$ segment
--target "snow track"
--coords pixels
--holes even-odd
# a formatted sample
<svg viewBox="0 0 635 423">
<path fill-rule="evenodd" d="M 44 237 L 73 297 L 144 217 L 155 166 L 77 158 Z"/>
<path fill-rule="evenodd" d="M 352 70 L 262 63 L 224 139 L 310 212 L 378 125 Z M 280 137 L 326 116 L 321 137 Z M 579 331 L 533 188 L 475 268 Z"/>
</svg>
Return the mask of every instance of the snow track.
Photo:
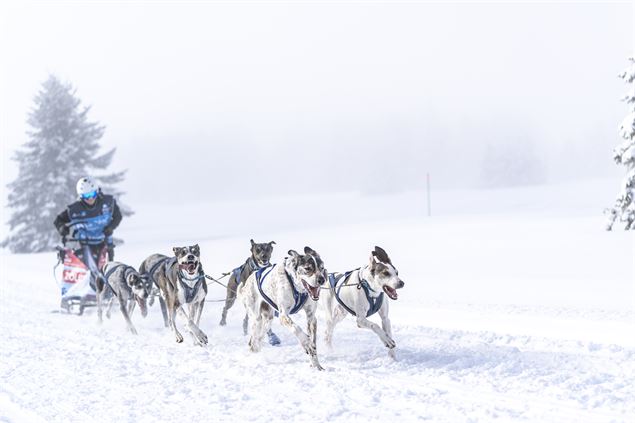
<svg viewBox="0 0 635 423">
<path fill-rule="evenodd" d="M 635 414 L 635 349 L 624 346 L 483 331 L 441 329 L 400 320 L 400 315 L 410 315 L 415 309 L 393 316 L 399 361 L 392 361 L 373 333 L 356 328 L 351 318 L 336 328 L 334 351 L 326 351 L 321 341 L 317 347 L 326 372 L 314 371 L 293 336 L 275 323 L 274 328 L 284 343 L 279 347 L 266 346 L 260 354 L 249 353 L 241 329 L 240 309 L 232 309 L 228 327 L 217 327 L 221 304 L 207 303 L 202 326 L 211 339 L 207 348 L 196 347 L 188 336 L 183 344 L 175 344 L 171 333 L 163 329 L 158 307 L 151 308 L 148 320 L 133 316 L 140 335 L 129 335 L 118 311 L 99 328 L 94 312 L 82 317 L 49 313 L 50 301 L 37 301 L 27 308 L 27 292 L 4 290 L 0 328 L 4 334 L 0 360 L 0 410 L 2 421 L 167 421 L 201 420 L 228 421 L 245 420 L 261 422 L 276 420 L 311 421 L 401 420 L 460 421 L 580 421 L 589 422 L 626 421 Z M 455 313 L 470 319 L 470 311 L 455 309 Z"/>
</svg>

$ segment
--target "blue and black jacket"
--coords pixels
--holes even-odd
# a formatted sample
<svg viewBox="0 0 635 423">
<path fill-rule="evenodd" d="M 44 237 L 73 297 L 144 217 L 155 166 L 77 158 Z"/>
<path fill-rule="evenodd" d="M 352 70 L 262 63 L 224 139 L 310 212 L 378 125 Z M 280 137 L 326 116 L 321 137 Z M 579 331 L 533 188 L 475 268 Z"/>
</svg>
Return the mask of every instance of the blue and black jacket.
<svg viewBox="0 0 635 423">
<path fill-rule="evenodd" d="M 100 193 L 97 198 L 94 205 L 90 206 L 81 199 L 71 204 L 55 218 L 54 224 L 60 234 L 64 236 L 70 229 L 72 237 L 90 245 L 96 245 L 103 244 L 107 238 L 111 236 L 114 230 L 119 224 L 122 218 L 121 212 L 114 198 L 110 195 L 105 195 Z"/>
</svg>

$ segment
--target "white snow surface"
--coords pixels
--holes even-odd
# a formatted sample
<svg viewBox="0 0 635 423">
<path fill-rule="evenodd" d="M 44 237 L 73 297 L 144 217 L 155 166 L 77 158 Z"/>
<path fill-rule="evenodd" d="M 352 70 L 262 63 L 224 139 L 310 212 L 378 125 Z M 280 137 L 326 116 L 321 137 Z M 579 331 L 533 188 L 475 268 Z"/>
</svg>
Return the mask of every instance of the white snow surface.
<svg viewBox="0 0 635 423">
<path fill-rule="evenodd" d="M 55 313 L 60 297 L 52 276 L 55 254 L 3 255 L 0 294 L 0 422 L 31 422 L 304 421 L 561 422 L 635 422 L 635 247 L 632 233 L 602 231 L 603 190 L 610 199 L 611 185 L 593 183 L 551 187 L 530 187 L 525 189 L 436 193 L 432 218 L 426 217 L 423 193 L 371 196 L 356 194 L 137 208 L 137 215 L 123 222 L 117 234 L 127 240 L 117 251 L 117 260 L 138 266 L 144 257 L 154 252 L 169 253 L 172 246 L 199 242 L 206 271 L 216 276 L 241 264 L 247 256 L 250 238 L 263 242 L 275 239 L 274 261 L 280 261 L 290 247 L 299 250 L 308 244 L 320 253 L 330 271 L 345 271 L 365 264 L 374 244 L 386 248 L 406 285 L 389 307 L 397 349 L 397 361 L 392 360 L 374 333 L 357 328 L 351 317 L 336 327 L 332 352 L 322 344 L 323 319 L 318 315 L 318 353 L 325 372 L 313 370 L 293 335 L 275 321 L 273 328 L 283 341 L 280 347 L 265 346 L 259 354 L 250 353 L 241 329 L 242 305 L 238 303 L 230 310 L 227 327 L 218 326 L 224 288 L 211 284 L 201 326 L 210 338 L 207 347 L 197 347 L 184 329 L 185 342 L 179 345 L 163 326 L 158 306 L 151 307 L 147 319 L 132 315 L 139 334 L 130 335 L 118 310 L 99 327 L 94 310 L 81 317 Z"/>
</svg>

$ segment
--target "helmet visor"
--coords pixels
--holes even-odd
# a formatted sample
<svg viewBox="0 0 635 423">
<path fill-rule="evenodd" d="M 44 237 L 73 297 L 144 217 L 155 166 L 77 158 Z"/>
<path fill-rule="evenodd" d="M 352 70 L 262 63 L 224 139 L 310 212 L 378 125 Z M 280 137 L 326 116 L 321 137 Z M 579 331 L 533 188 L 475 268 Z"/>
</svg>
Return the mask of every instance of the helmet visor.
<svg viewBox="0 0 635 423">
<path fill-rule="evenodd" d="M 85 200 L 93 199 L 97 197 L 98 192 L 95 190 L 89 192 L 81 194 L 81 196 L 80 197 Z"/>
</svg>

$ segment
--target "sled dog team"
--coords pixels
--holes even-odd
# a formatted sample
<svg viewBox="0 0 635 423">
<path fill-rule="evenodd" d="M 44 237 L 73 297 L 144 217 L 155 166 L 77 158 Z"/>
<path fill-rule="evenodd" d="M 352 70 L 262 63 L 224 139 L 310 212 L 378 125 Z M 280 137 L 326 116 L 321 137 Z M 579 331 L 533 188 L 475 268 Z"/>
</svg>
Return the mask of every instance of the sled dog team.
<svg viewBox="0 0 635 423">
<path fill-rule="evenodd" d="M 225 326 L 227 313 L 238 297 L 247 311 L 242 325 L 245 335 L 249 334 L 249 349 L 254 352 L 259 351 L 265 335 L 269 332 L 274 315 L 279 316 L 280 323 L 291 331 L 309 357 L 311 366 L 322 371 L 316 349 L 318 301 L 321 301 L 326 319 L 325 342 L 331 347 L 334 327 L 349 314 L 356 319 L 358 327 L 373 330 L 386 347 L 390 356 L 395 357 L 395 344 L 388 315 L 390 302 L 383 297 L 395 300 L 399 297 L 396 290 L 405 286 L 386 252 L 378 246 L 374 248 L 366 265 L 345 273 L 327 273 L 322 259 L 316 251 L 307 246 L 302 253 L 290 249 L 286 258 L 280 264 L 270 264 L 274 242 L 256 243 L 251 239 L 251 254 L 243 265 L 232 271 L 227 286 L 227 294 L 220 324 Z M 184 339 L 176 324 L 176 315 L 199 346 L 207 344 L 208 338 L 199 325 L 207 291 L 207 287 L 198 245 L 173 248 L 174 255 L 170 257 L 160 254 L 153 254 L 144 260 L 137 271 L 131 266 L 118 262 L 108 262 L 102 270 L 103 280 L 97 277 L 97 315 L 100 323 L 109 287 L 112 292 L 106 312 L 108 318 L 115 298 L 119 300 L 120 309 L 130 331 L 137 334 L 130 317 L 137 304 L 143 316 L 147 316 L 147 302 L 150 306 L 158 294 L 165 324 L 173 333 L 178 343 Z M 291 318 L 302 310 L 306 314 L 307 326 L 306 331 Z M 381 327 L 367 318 L 376 312 L 381 317 Z"/>
</svg>

